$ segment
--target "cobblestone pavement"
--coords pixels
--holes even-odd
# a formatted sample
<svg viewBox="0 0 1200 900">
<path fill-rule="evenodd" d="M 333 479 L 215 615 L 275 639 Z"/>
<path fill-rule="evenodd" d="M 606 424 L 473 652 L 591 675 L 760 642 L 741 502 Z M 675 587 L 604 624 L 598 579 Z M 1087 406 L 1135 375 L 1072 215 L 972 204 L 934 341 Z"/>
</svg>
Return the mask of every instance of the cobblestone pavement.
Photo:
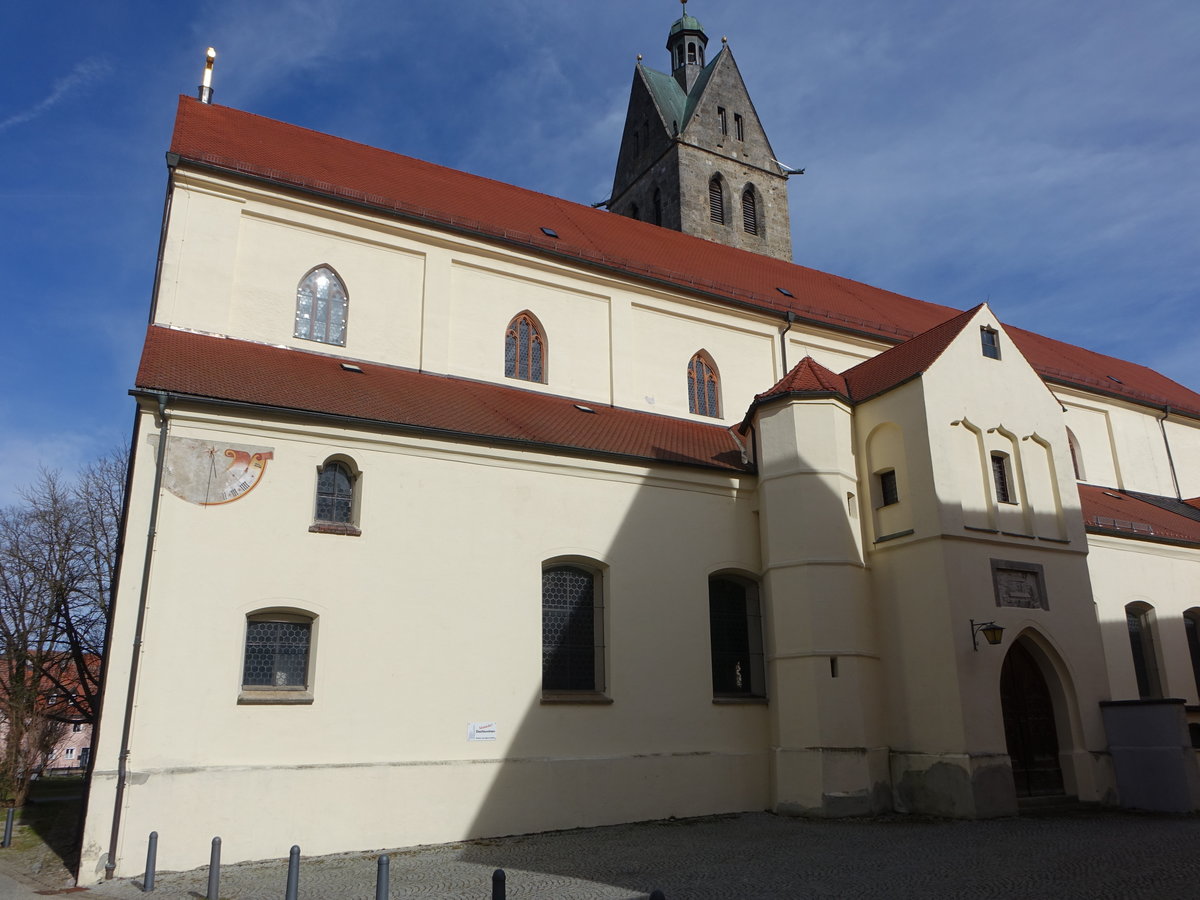
<svg viewBox="0 0 1200 900">
<path fill-rule="evenodd" d="M 1200 898 L 1200 816 L 1171 816 L 1092 811 L 986 821 L 951 821 L 910 817 L 817 821 L 755 813 L 596 828 L 390 851 L 391 867 L 390 898 L 437 898 L 441 900 L 487 900 L 494 868 L 507 870 L 507 896 L 516 900 L 644 900 L 653 888 L 661 889 L 668 900 L 758 900 L 762 898 L 1090 898 Z M 302 859 L 298 896 L 312 900 L 374 900 L 377 853 L 364 853 Z M 221 897 L 230 900 L 284 897 L 287 860 L 229 865 L 221 871 Z M 155 895 L 164 898 L 205 898 L 208 870 L 158 875 Z M 114 881 L 91 888 L 89 896 L 118 898 L 143 897 L 139 879 Z"/>
</svg>

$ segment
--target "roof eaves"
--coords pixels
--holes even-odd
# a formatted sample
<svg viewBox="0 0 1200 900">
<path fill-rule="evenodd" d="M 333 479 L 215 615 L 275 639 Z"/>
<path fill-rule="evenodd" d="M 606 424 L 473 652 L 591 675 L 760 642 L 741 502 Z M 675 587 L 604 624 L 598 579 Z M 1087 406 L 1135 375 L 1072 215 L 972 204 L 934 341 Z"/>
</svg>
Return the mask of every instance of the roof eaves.
<svg viewBox="0 0 1200 900">
<path fill-rule="evenodd" d="M 1200 548 L 1200 542 L 1183 538 L 1176 538 L 1158 534 L 1148 534 L 1129 531 L 1085 523 L 1087 533 L 1117 538 L 1121 539 L 1191 548 Z"/>
<path fill-rule="evenodd" d="M 138 398 L 157 398 L 161 397 L 229 409 L 300 416 L 359 427 L 373 428 L 404 434 L 412 434 L 484 445 L 499 445 L 537 451 L 605 459 L 626 463 L 679 465 L 734 474 L 755 474 L 755 465 L 747 460 L 742 467 L 705 463 L 700 461 L 663 458 L 513 437 L 489 435 L 378 419 L 350 416 L 295 407 L 288 407 L 219 398 L 183 392 L 150 388 L 134 388 L 129 390 L 129 395 Z"/>
<path fill-rule="evenodd" d="M 437 215 L 431 211 L 405 209 L 381 198 L 367 199 L 299 183 L 293 179 L 279 178 L 206 159 L 180 156 L 179 161 L 199 170 L 233 176 L 358 208 L 473 238 L 483 238 L 507 246 L 536 251 L 556 260 L 585 265 L 595 270 L 674 290 L 686 290 L 698 297 L 784 319 L 789 311 L 794 314 L 794 321 L 841 333 L 898 344 L 907 339 L 895 328 L 896 334 L 886 333 L 890 326 L 880 323 L 872 327 L 871 323 L 832 311 L 806 311 L 801 307 L 781 308 L 775 301 L 768 302 L 759 295 L 728 285 L 691 281 L 680 275 L 654 272 L 648 267 L 625 260 L 614 259 L 557 241 L 506 230 L 489 229 L 481 223 L 470 223 Z"/>
</svg>

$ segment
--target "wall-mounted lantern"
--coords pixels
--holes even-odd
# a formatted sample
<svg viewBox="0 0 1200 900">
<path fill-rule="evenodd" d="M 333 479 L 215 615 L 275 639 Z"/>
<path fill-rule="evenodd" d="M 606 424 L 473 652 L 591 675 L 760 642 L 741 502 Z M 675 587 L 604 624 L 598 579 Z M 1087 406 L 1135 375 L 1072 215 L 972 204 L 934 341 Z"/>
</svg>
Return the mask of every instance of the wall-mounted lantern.
<svg viewBox="0 0 1200 900">
<path fill-rule="evenodd" d="M 973 646 L 974 650 L 978 651 L 978 636 L 981 632 L 989 645 L 1000 645 L 1004 628 L 992 621 L 977 624 L 973 619 L 970 620 Z"/>
</svg>

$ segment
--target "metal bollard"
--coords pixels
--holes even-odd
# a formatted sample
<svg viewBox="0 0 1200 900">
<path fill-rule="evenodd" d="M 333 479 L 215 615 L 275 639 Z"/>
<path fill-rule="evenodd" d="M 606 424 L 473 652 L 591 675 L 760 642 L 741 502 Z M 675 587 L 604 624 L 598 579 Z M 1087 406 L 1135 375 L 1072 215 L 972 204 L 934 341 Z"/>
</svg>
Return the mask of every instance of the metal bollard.
<svg viewBox="0 0 1200 900">
<path fill-rule="evenodd" d="M 0 847 L 7 848 L 11 847 L 15 808 L 9 807 L 6 813 L 2 844 L 0 842 Z"/>
<path fill-rule="evenodd" d="M 213 838 L 210 859 L 206 900 L 219 900 L 219 889 L 221 840 L 219 836 Z"/>
<path fill-rule="evenodd" d="M 661 890 L 656 889 L 652 892 L 650 896 L 650 900 L 665 900 L 665 896 Z"/>
<path fill-rule="evenodd" d="M 383 855 L 378 858 L 377 867 L 377 875 L 375 895 L 375 900 L 388 900 L 389 896 L 390 870 L 390 860 L 388 855 Z"/>
<path fill-rule="evenodd" d="M 158 835 L 157 831 L 152 831 L 149 836 L 145 873 L 143 881 L 143 892 L 153 892 L 155 884 L 156 856 L 157 852 Z"/>
<path fill-rule="evenodd" d="M 293 845 L 290 851 L 285 896 L 285 900 L 298 900 L 298 887 L 300 856 L 300 849 L 298 845 Z"/>
<path fill-rule="evenodd" d="M 506 900 L 506 876 L 503 869 L 496 869 L 493 874 L 492 881 L 492 896 L 491 900 Z"/>
</svg>

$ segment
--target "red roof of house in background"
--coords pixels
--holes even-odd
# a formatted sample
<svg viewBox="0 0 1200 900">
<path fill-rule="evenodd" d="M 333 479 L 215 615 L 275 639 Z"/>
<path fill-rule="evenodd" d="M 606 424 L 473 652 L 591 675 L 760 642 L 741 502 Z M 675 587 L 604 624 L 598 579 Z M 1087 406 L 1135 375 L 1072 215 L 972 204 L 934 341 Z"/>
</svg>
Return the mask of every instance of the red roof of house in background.
<svg viewBox="0 0 1200 900">
<path fill-rule="evenodd" d="M 246 176 L 552 254 L 578 262 L 666 283 L 779 314 L 792 312 L 805 321 L 867 334 L 897 343 L 959 316 L 958 310 L 921 301 L 799 265 L 726 246 L 542 194 L 222 106 L 210 105 L 182 96 L 170 151 L 188 162 Z M 1015 328 L 1006 329 L 1034 368 L 1047 379 L 1200 416 L 1200 395 L 1154 371 Z M 551 228 L 558 237 L 546 236 L 541 228 Z"/>
<path fill-rule="evenodd" d="M 1100 532 L 1141 539 L 1179 541 L 1200 545 L 1200 519 L 1191 514 L 1188 502 L 1155 496 L 1154 503 L 1142 498 L 1148 496 L 1116 489 L 1080 484 L 1079 491 L 1085 523 L 1089 531 Z M 1186 512 L 1171 511 L 1176 506 L 1185 508 Z"/>
<path fill-rule="evenodd" d="M 285 348 L 150 325 L 135 385 L 140 388 L 305 413 L 311 412 L 418 430 L 436 437 L 514 444 L 737 471 L 750 471 L 733 436 L 722 426 L 584 402 L 539 392 Z M 362 372 L 343 369 L 343 362 L 357 366 Z"/>
</svg>

